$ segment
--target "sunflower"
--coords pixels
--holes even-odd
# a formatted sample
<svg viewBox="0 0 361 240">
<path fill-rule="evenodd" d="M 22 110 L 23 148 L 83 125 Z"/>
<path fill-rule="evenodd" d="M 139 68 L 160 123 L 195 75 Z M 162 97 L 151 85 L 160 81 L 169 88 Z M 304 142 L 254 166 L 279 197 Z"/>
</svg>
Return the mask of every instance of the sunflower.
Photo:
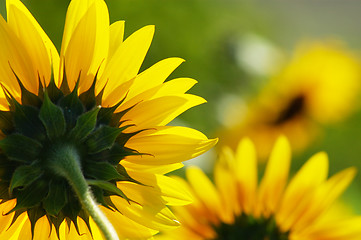
<svg viewBox="0 0 361 240">
<path fill-rule="evenodd" d="M 355 103 L 359 94 L 361 74 L 359 61 L 356 57 L 340 44 L 315 42 L 316 43 L 304 43 L 297 47 L 293 57 L 285 67 L 274 77 L 269 81 L 255 98 L 251 100 L 247 106 L 247 111 L 236 122 L 233 116 L 230 117 L 233 123 L 220 134 L 224 144 L 235 148 L 242 135 L 250 137 L 255 144 L 261 159 L 266 159 L 270 152 L 273 143 L 281 133 L 286 135 L 290 141 L 293 151 L 300 151 L 309 145 L 321 132 L 321 126 L 342 121 L 348 117 L 357 107 Z"/>
<path fill-rule="evenodd" d="M 350 216 L 333 210 L 334 202 L 350 183 L 356 172 L 354 168 L 348 168 L 327 179 L 328 165 L 328 159 L 326 153 L 320 152 L 311 157 L 287 184 L 291 153 L 288 141 L 285 137 L 280 137 L 277 141 L 270 156 L 263 178 L 258 185 L 256 152 L 253 143 L 247 138 L 241 141 L 235 153 L 229 148 L 224 148 L 219 160 L 215 167 L 214 178 L 215 186 L 199 168 L 195 167 L 188 168 L 186 173 L 188 181 L 183 183 L 194 194 L 194 204 L 176 207 L 175 212 L 182 224 L 180 228 L 165 233 L 160 239 L 186 239 L 199 240 L 204 239 L 233 240 L 238 239 L 259 240 L 355 240 L 361 237 L 361 217 Z"/>
<path fill-rule="evenodd" d="M 160 61 L 139 74 L 139 70 L 150 45 L 154 32 L 154 26 L 143 27 L 123 41 L 124 21 L 119 21 L 110 25 L 107 7 L 103 0 L 72 0 L 68 8 L 60 55 L 51 41 L 24 5 L 18 0 L 6 0 L 7 22 L 0 16 L 0 71 L 2 91 L 0 91 L 0 127 L 1 131 L 0 150 L 0 239 L 120 239 L 148 239 L 160 230 L 178 226 L 178 222 L 167 206 L 188 204 L 191 200 L 187 191 L 180 183 L 164 174 L 183 166 L 182 161 L 198 156 L 213 146 L 218 139 L 208 139 L 204 134 L 190 128 L 166 125 L 181 113 L 192 107 L 205 102 L 203 98 L 185 93 L 197 82 L 189 78 L 180 78 L 163 82 L 184 61 L 179 58 L 170 58 Z"/>
</svg>

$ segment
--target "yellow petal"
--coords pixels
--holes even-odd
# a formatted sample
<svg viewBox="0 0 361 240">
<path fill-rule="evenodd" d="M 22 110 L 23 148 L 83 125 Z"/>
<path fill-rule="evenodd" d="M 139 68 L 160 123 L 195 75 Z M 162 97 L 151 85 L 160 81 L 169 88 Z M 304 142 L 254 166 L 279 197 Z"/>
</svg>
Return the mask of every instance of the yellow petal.
<svg viewBox="0 0 361 240">
<path fill-rule="evenodd" d="M 28 216 L 22 227 L 21 228 L 20 235 L 19 233 L 18 239 L 27 240 L 32 240 L 33 238 L 32 239 L 31 224 L 29 219 Z"/>
<path fill-rule="evenodd" d="M 218 192 L 213 184 L 200 168 L 193 166 L 195 167 L 191 167 L 187 168 L 186 175 L 189 183 L 197 196 L 202 202 L 210 212 L 214 212 L 219 216 L 223 215 L 222 214 L 222 205 L 219 193 Z"/>
<path fill-rule="evenodd" d="M 278 204 L 280 200 L 285 186 L 286 186 L 288 177 L 291 159 L 291 152 L 290 145 L 287 139 L 283 136 L 277 139 L 277 141 L 272 151 L 266 168 L 265 173 L 261 181 L 259 189 L 258 198 L 257 217 L 261 214 L 265 217 L 267 217 L 275 211 Z"/>
<path fill-rule="evenodd" d="M 44 216 L 37 220 L 36 225 L 35 223 L 34 234 L 34 239 L 48 239 L 50 235 L 51 227 L 48 220 L 46 216 L 44 214 Z"/>
<path fill-rule="evenodd" d="M 247 138 L 241 140 L 237 149 L 235 158 L 236 162 L 235 168 L 236 176 L 238 182 L 239 188 L 238 186 L 239 193 L 238 191 L 239 196 L 240 204 L 243 210 L 246 214 L 250 214 L 253 209 L 253 204 L 254 206 L 257 184 L 257 164 L 256 151 L 254 146 L 251 140 Z"/>
<path fill-rule="evenodd" d="M 108 58 L 111 59 L 113 55 L 116 51 L 123 41 L 124 33 L 124 29 L 125 21 L 117 21 L 113 23 L 112 23 L 109 28 L 109 36 L 110 34 L 109 41 L 109 45 Z"/>
<path fill-rule="evenodd" d="M 184 94 L 179 96 L 166 96 L 162 97 L 139 103 L 128 111 L 122 118 L 121 120 L 129 120 L 123 124 L 134 124 L 135 126 L 127 129 L 126 131 L 135 131 L 143 129 L 150 128 L 156 126 L 163 126 L 167 124 L 179 115 L 190 108 L 205 102 L 203 98 L 193 95 L 188 94 Z"/>
<path fill-rule="evenodd" d="M 197 83 L 197 81 L 193 79 L 189 78 L 179 78 L 175 79 L 165 82 L 159 90 L 152 98 L 155 98 L 163 96 L 175 95 L 182 94 L 186 92 Z"/>
<path fill-rule="evenodd" d="M 95 0 L 72 0 L 69 5 L 67 11 L 65 24 L 63 37 L 62 42 L 62 56 L 64 55 L 63 52 L 67 47 L 74 32 L 79 23 L 86 13 L 90 7 L 94 4 Z"/>
<path fill-rule="evenodd" d="M 106 100 L 110 93 L 120 85 L 127 81 L 132 79 L 137 75 L 146 54 L 150 46 L 153 37 L 154 31 L 154 26 L 147 26 L 140 29 L 127 38 L 119 47 L 111 59 L 109 59 L 102 75 L 98 80 L 97 85 L 98 83 L 97 89 L 99 93 L 106 84 L 106 87 L 103 94 L 103 98 Z M 128 89 L 125 89 L 126 92 Z"/>
<path fill-rule="evenodd" d="M 173 228 L 179 225 L 179 224 L 172 212 L 166 207 L 165 202 L 160 195 L 158 190 L 151 186 L 145 186 L 129 182 L 122 181 L 124 182 L 117 182 L 117 187 L 123 191 L 126 196 L 132 200 L 129 204 L 125 199 L 115 196 L 111 197 L 112 201 L 119 211 L 124 215 L 136 222 L 140 224 L 156 230 L 167 229 Z"/>
<path fill-rule="evenodd" d="M 0 225 L 0 234 L 8 229 L 10 225 L 12 220 L 15 213 L 7 214 L 12 209 L 14 208 L 16 204 L 16 200 L 8 200 L 0 205 L 0 212 L 1 216 Z"/>
<path fill-rule="evenodd" d="M 70 89 L 73 89 L 78 78 L 80 75 L 79 91 L 81 92 L 87 90 L 91 85 L 97 72 L 102 65 L 103 68 L 107 57 L 109 45 L 109 17 L 107 7 L 104 1 L 100 0 L 93 0 L 83 4 L 83 1 L 72 1 L 68 9 L 67 17 L 64 32 L 61 54 L 62 58 L 61 67 L 65 67 L 66 76 Z M 91 4 L 87 6 L 90 2 Z"/>
<path fill-rule="evenodd" d="M 23 226 L 27 223 L 25 222 L 29 221 L 28 217 L 26 212 L 23 212 L 9 228 L 5 231 L 1 233 L 0 234 L 0 239 L 12 239 L 10 240 L 20 239 L 19 236 L 21 234 Z M 30 234 L 31 232 L 27 233 Z M 27 236 L 25 235 L 24 235 L 25 237 Z"/>
<path fill-rule="evenodd" d="M 91 229 L 91 231 L 93 235 L 93 239 L 100 240 L 105 240 L 102 233 L 97 226 L 92 218 L 90 216 L 89 220 L 89 224 Z"/>
<path fill-rule="evenodd" d="M 121 111 L 122 110 L 127 109 L 143 101 L 158 98 L 163 96 L 167 96 L 178 95 L 183 94 L 191 88 L 197 81 L 193 79 L 187 78 L 177 78 L 179 79 L 174 79 L 166 82 L 160 85 L 158 85 L 141 93 L 130 99 L 128 97 L 123 104 L 119 107 L 117 111 Z M 127 96 L 129 96 L 128 93 Z"/>
<path fill-rule="evenodd" d="M 135 96 L 145 91 L 163 83 L 166 79 L 184 60 L 180 58 L 168 58 L 163 60 L 162 60 L 141 73 L 137 76 L 128 94 L 127 98 L 130 99 Z"/>
<path fill-rule="evenodd" d="M 38 86 L 38 81 L 35 75 L 30 56 L 27 53 L 24 47 L 18 38 L 2 17 L 0 15 L 0 46 L 2 46 L 2 50 L 0 56 L 0 76 L 2 80 L 2 85 L 16 98 L 20 100 L 20 88 L 15 77 L 14 71 L 18 77 L 25 87 L 30 91 L 37 94 Z"/>
<path fill-rule="evenodd" d="M 344 239 L 351 240 L 359 240 L 361 235 L 361 227 L 360 229 L 361 221 L 361 216 L 357 216 L 346 220 L 339 220 L 326 223 L 320 226 L 318 225 L 313 228 L 308 234 L 307 236 L 312 239 L 336 240 Z"/>
<path fill-rule="evenodd" d="M 50 82 L 51 74 L 53 69 L 55 82 L 58 82 L 59 68 L 59 56 L 57 51 L 52 42 L 25 6 L 18 0 L 6 0 L 7 8 L 7 19 L 8 23 L 22 43 L 31 58 L 31 62 L 35 64 L 36 71 L 39 75 L 41 81 L 47 84 Z M 37 85 L 37 81 L 31 84 Z"/>
<path fill-rule="evenodd" d="M 77 239 L 86 240 L 94 240 L 87 225 L 84 221 L 84 220 L 79 217 L 77 219 L 78 229 L 79 227 L 79 234 L 81 235 L 78 235 Z M 94 238 L 94 239 L 98 239 L 98 238 Z M 101 238 L 99 239 L 100 240 L 101 240 Z"/>
<path fill-rule="evenodd" d="M 311 205 L 304 211 L 302 218 L 299 218 L 295 223 L 293 228 L 297 230 L 305 229 L 309 225 L 321 216 L 324 212 L 328 210 L 329 208 L 334 202 L 344 191 L 351 182 L 355 176 L 356 172 L 356 168 L 349 168 L 338 173 L 333 176 L 326 182 L 317 188 L 314 198 Z"/>
<path fill-rule="evenodd" d="M 298 217 L 304 213 L 311 203 L 312 201 L 315 190 L 326 180 L 328 172 L 328 158 L 325 152 L 321 152 L 316 154 L 309 159 L 292 179 L 285 191 L 279 211 L 277 213 L 276 218 L 277 222 L 281 225 L 282 230 L 286 231 L 290 229 L 296 221 Z"/>
<path fill-rule="evenodd" d="M 188 190 L 188 188 L 184 186 L 184 182 L 183 182 L 177 178 L 172 178 L 167 176 L 156 174 L 151 174 L 142 172 L 130 171 L 128 169 L 128 174 L 133 178 L 138 181 L 147 186 L 152 186 L 153 190 L 159 192 L 163 199 L 167 205 L 184 205 L 188 204 L 192 202 L 192 198 L 191 194 Z"/>
<path fill-rule="evenodd" d="M 162 174 L 166 174 L 173 171 L 182 168 L 184 165 L 182 163 L 178 163 L 162 165 L 149 165 L 139 164 L 127 161 L 123 161 L 122 164 L 126 169 L 134 170 L 135 171 L 139 171 L 147 173 Z"/>
<path fill-rule="evenodd" d="M 240 213 L 240 207 L 238 203 L 238 193 L 237 184 L 235 179 L 235 175 L 231 173 L 234 169 L 235 161 L 234 156 L 229 147 L 224 147 L 222 150 L 214 169 L 214 180 L 221 197 L 223 204 L 222 208 L 223 216 L 223 222 L 231 224 L 234 222 L 234 215 Z"/>
<path fill-rule="evenodd" d="M 148 239 L 153 235 L 157 233 L 158 231 L 149 228 L 137 223 L 130 219 L 126 216 L 118 212 L 115 212 L 103 207 L 101 207 L 102 210 L 110 221 L 117 232 L 120 239 Z M 92 229 L 97 228 L 94 222 L 90 220 L 91 227 Z"/>
<path fill-rule="evenodd" d="M 166 126 L 162 127 L 158 127 L 140 133 L 129 139 L 125 146 L 129 148 L 134 149 L 141 153 L 146 153 L 151 155 L 129 156 L 124 160 L 139 163 L 147 165 L 161 165 L 175 163 L 187 160 L 195 157 L 207 151 L 217 143 L 218 139 L 209 139 L 199 131 L 189 128 L 183 127 Z"/>
</svg>

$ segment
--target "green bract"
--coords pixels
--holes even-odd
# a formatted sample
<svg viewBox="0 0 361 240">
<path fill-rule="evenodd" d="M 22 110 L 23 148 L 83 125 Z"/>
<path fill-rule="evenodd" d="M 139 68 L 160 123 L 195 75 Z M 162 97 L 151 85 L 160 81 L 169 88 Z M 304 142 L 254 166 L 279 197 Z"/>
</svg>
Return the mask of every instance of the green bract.
<svg viewBox="0 0 361 240">
<path fill-rule="evenodd" d="M 62 221 L 66 219 L 69 225 L 72 221 L 77 228 L 77 216 L 81 217 L 89 226 L 89 218 L 83 209 L 67 180 L 55 169 L 52 155 L 59 149 L 66 147 L 73 150 L 79 158 L 79 162 L 84 176 L 98 203 L 106 207 L 116 210 L 109 197 L 111 195 L 117 195 L 127 200 L 131 201 L 121 190 L 116 187 L 116 181 L 129 181 L 141 184 L 130 177 L 125 169 L 119 162 L 129 155 L 142 154 L 124 146 L 128 139 L 140 132 L 127 133 L 123 131 L 131 125 L 119 126 L 124 123 L 118 121 L 129 109 L 119 112 L 115 112 L 121 101 L 117 105 L 110 107 L 101 107 L 102 92 L 95 96 L 95 80 L 90 88 L 78 96 L 78 83 L 72 91 L 70 91 L 65 78 L 59 89 L 52 80 L 46 88 L 40 83 L 38 95 L 31 93 L 18 81 L 21 87 L 21 104 L 5 90 L 11 111 L 0 111 L 0 128 L 5 136 L 0 142 L 1 153 L 0 158 L 0 198 L 4 201 L 16 198 L 18 203 L 9 213 L 15 212 L 13 223 L 22 212 L 27 211 L 33 229 L 37 220 L 45 214 L 58 231 Z"/>
</svg>

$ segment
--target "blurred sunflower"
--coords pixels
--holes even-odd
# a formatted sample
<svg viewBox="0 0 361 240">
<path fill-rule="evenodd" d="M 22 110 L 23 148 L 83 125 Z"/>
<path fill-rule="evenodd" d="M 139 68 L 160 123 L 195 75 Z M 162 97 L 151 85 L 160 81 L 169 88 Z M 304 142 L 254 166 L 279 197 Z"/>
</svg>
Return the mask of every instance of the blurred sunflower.
<svg viewBox="0 0 361 240">
<path fill-rule="evenodd" d="M 182 161 L 198 156 L 213 146 L 217 140 L 208 138 L 200 132 L 189 128 L 166 125 L 184 111 L 206 101 L 200 97 L 184 93 L 197 82 L 188 78 L 181 78 L 163 82 L 184 61 L 179 58 L 169 58 L 159 62 L 148 69 L 138 74 L 141 65 L 151 43 L 155 26 L 147 26 L 137 31 L 123 41 L 124 21 L 119 21 L 109 25 L 108 8 L 103 0 L 71 0 L 67 13 L 60 56 L 51 41 L 24 5 L 18 0 L 7 0 L 7 22 L 0 16 L 0 74 L 1 78 L 0 107 L 1 150 L 0 157 L 0 239 L 102 239 L 102 233 L 106 239 L 147 239 L 160 230 L 176 227 L 178 222 L 166 205 L 182 205 L 190 202 L 189 194 L 179 183 L 163 175 L 182 166 Z"/>
<path fill-rule="evenodd" d="M 311 43 L 298 46 L 293 58 L 287 66 L 263 88 L 257 97 L 251 101 L 241 119 L 237 121 L 231 116 L 233 123 L 220 133 L 223 144 L 235 148 L 241 136 L 249 136 L 254 142 L 260 156 L 263 160 L 269 155 L 274 141 L 281 134 L 287 135 L 294 150 L 303 150 L 320 132 L 320 124 L 328 124 L 343 120 L 357 107 L 355 103 L 359 93 L 361 76 L 359 60 L 345 49 L 335 44 L 315 43 Z"/>
<path fill-rule="evenodd" d="M 159 236 L 159 239 L 190 239 L 194 240 L 209 239 L 227 240 L 236 239 L 259 240 L 332 240 L 354 240 L 359 239 L 361 232 L 361 217 L 350 217 L 333 210 L 334 202 L 350 183 L 356 172 L 354 168 L 344 170 L 327 179 L 328 169 L 328 162 L 327 155 L 323 152 L 316 154 L 308 160 L 287 185 L 291 154 L 289 143 L 285 137 L 279 137 L 273 149 L 263 177 L 258 186 L 256 151 L 253 143 L 247 138 L 241 141 L 235 154 L 230 148 L 224 148 L 219 160 L 216 165 L 214 176 L 215 186 L 199 168 L 195 167 L 188 168 L 186 173 L 188 181 L 183 183 L 193 194 L 195 200 L 193 204 L 175 208 L 175 214 L 180 218 L 181 227 Z"/>
</svg>

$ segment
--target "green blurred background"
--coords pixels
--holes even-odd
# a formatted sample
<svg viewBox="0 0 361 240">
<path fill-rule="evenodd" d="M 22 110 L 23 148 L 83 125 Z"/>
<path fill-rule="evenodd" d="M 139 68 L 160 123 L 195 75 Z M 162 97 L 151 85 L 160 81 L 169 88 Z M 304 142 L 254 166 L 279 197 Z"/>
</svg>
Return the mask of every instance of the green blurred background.
<svg viewBox="0 0 361 240">
<path fill-rule="evenodd" d="M 276 52 L 282 54 L 276 56 L 290 55 L 298 42 L 304 40 L 323 40 L 336 39 L 344 41 L 357 55 L 361 48 L 361 30 L 359 26 L 361 19 L 361 1 L 343 0 L 304 0 L 300 1 L 272 0 L 257 1 L 245 0 L 111 0 L 107 1 L 111 22 L 118 20 L 126 20 L 126 36 L 143 26 L 151 24 L 156 25 L 156 33 L 151 47 L 142 68 L 145 69 L 160 60 L 168 57 L 177 56 L 187 60 L 170 77 L 192 77 L 200 82 L 189 91 L 205 98 L 209 103 L 190 109 L 180 116 L 178 122 L 201 131 L 210 137 L 215 137 L 217 129 L 222 125 L 222 110 L 227 99 L 236 97 L 251 98 L 268 79 L 267 73 L 250 67 L 239 60 L 240 51 L 255 42 L 266 45 Z M 297 169 L 314 153 L 323 150 L 330 154 L 330 174 L 350 166 L 356 166 L 361 170 L 361 111 L 359 110 L 344 122 L 324 128 L 323 136 L 302 153 L 294 156 L 293 169 Z M 23 1 L 56 45 L 60 49 L 62 33 L 68 0 L 25 0 Z M 359 213 L 361 213 L 361 173 L 344 195 L 344 199 Z M 0 0 L 0 13 L 5 17 L 5 0 Z M 252 59 L 252 52 L 245 55 Z M 360 102 L 356 102 L 354 106 L 360 106 Z M 211 153 L 208 157 L 214 159 Z"/>
</svg>

